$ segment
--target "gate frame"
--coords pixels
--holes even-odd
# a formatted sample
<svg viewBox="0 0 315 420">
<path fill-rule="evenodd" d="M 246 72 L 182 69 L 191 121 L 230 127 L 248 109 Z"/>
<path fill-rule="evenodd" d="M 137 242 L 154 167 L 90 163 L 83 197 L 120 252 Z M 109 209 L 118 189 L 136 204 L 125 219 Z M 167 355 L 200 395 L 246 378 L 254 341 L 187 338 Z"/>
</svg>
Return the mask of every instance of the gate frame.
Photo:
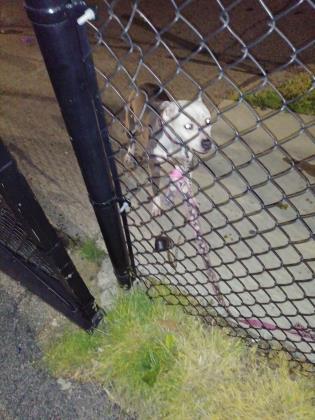
<svg viewBox="0 0 315 420">
<path fill-rule="evenodd" d="M 43 271 L 40 266 L 33 263 L 30 258 L 24 258 L 19 251 L 15 251 L 5 244 L 0 243 L 0 270 L 21 283 L 47 303 L 56 309 L 85 330 L 93 330 L 99 323 L 103 316 L 103 312 L 97 306 L 93 297 L 86 286 L 67 253 L 53 226 L 51 225 L 23 175 L 19 172 L 16 163 L 0 139 L 0 193 L 18 223 L 26 234 L 28 240 L 32 242 L 45 261 L 56 270 L 56 277 Z"/>
</svg>

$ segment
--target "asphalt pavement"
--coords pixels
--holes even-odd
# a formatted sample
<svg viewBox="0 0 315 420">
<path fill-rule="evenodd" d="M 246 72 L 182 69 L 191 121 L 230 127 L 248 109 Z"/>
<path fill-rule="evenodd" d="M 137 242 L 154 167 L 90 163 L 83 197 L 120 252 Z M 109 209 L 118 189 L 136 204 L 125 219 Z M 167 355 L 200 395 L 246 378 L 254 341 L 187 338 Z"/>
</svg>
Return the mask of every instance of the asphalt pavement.
<svg viewBox="0 0 315 420">
<path fill-rule="evenodd" d="M 58 313 L 4 274 L 0 272 L 0 335 L 1 339 L 0 354 L 0 418 L 4 420 L 28 420 L 32 419 L 59 420 L 121 420 L 130 418 L 109 400 L 107 395 L 100 385 L 91 382 L 83 384 L 63 378 L 56 378 L 50 375 L 41 361 L 42 355 L 38 337 L 44 329 L 52 332 L 60 322 L 67 322 Z"/>
</svg>

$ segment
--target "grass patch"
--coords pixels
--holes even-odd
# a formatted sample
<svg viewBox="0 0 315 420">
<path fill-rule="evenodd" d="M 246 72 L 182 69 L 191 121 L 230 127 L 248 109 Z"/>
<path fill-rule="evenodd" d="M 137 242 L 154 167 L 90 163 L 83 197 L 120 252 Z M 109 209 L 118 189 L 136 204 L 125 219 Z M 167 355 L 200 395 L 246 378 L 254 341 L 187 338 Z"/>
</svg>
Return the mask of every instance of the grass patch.
<svg viewBox="0 0 315 420">
<path fill-rule="evenodd" d="M 294 77 L 276 86 L 279 91 L 286 101 L 288 101 L 287 107 L 295 112 L 303 114 L 315 115 L 315 90 L 310 90 L 312 86 L 312 80 L 309 74 L 301 73 Z M 245 94 L 244 96 L 245 100 L 253 106 L 263 109 L 267 108 L 276 109 L 280 109 L 284 104 L 280 95 L 275 91 L 271 89 L 265 89 L 253 94 Z"/>
<path fill-rule="evenodd" d="M 84 242 L 83 242 L 80 248 L 80 256 L 91 262 L 93 262 L 99 265 L 102 261 L 105 255 L 104 251 L 98 247 L 93 239 L 88 239 Z"/>
<path fill-rule="evenodd" d="M 126 294 L 121 294 L 101 327 L 105 334 L 96 331 L 92 336 L 72 327 L 57 339 L 55 337 L 45 350 L 45 361 L 52 373 L 56 375 L 85 380 L 96 380 L 103 384 L 109 391 L 115 401 L 128 411 L 137 414 L 140 419 L 235 419 L 314 419 L 314 407 L 311 402 L 315 397 L 314 381 L 298 373 L 292 374 L 285 356 L 281 354 L 270 363 L 267 359 L 259 356 L 254 348 L 250 349 L 239 339 L 228 337 L 222 328 L 205 328 L 198 318 L 186 315 L 180 307 L 165 305 L 160 298 L 152 301 L 143 292 L 135 290 Z"/>
</svg>

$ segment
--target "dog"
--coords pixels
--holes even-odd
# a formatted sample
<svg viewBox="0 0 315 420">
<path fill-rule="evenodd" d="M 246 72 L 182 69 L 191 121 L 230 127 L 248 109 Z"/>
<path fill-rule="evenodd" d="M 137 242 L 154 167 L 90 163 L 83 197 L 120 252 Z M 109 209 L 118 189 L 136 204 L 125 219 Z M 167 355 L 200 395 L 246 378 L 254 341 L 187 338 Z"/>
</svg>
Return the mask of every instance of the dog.
<svg viewBox="0 0 315 420">
<path fill-rule="evenodd" d="M 157 85 L 149 82 L 139 86 L 139 90 L 132 92 L 128 99 L 129 106 L 125 116 L 125 124 L 129 139 L 129 146 L 124 161 L 127 166 L 142 158 L 145 153 L 148 157 L 149 167 L 153 191 L 153 200 L 152 213 L 155 217 L 161 214 L 161 197 L 159 193 L 160 166 L 164 162 L 169 161 L 189 165 L 195 154 L 201 155 L 208 154 L 215 146 L 211 139 L 211 131 L 212 121 L 210 112 L 201 97 L 193 101 L 183 100 L 174 101 L 168 94 Z"/>
</svg>

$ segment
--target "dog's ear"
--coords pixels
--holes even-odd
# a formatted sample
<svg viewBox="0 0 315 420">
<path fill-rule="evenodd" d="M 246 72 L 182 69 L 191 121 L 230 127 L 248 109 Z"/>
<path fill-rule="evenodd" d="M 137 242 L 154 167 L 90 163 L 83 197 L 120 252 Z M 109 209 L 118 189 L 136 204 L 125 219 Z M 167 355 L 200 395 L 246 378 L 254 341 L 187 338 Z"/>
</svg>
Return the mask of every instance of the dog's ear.
<svg viewBox="0 0 315 420">
<path fill-rule="evenodd" d="M 178 106 L 173 102 L 166 101 L 161 104 L 162 116 L 162 118 L 167 121 L 175 117 L 178 113 Z"/>
<path fill-rule="evenodd" d="M 170 103 L 170 101 L 164 101 L 160 103 L 159 108 L 162 114 L 162 110 L 163 112 L 164 110 Z"/>
<path fill-rule="evenodd" d="M 201 90 L 198 94 L 197 99 L 195 99 L 199 102 L 205 103 L 204 102 L 203 97 L 203 93 Z"/>
</svg>

